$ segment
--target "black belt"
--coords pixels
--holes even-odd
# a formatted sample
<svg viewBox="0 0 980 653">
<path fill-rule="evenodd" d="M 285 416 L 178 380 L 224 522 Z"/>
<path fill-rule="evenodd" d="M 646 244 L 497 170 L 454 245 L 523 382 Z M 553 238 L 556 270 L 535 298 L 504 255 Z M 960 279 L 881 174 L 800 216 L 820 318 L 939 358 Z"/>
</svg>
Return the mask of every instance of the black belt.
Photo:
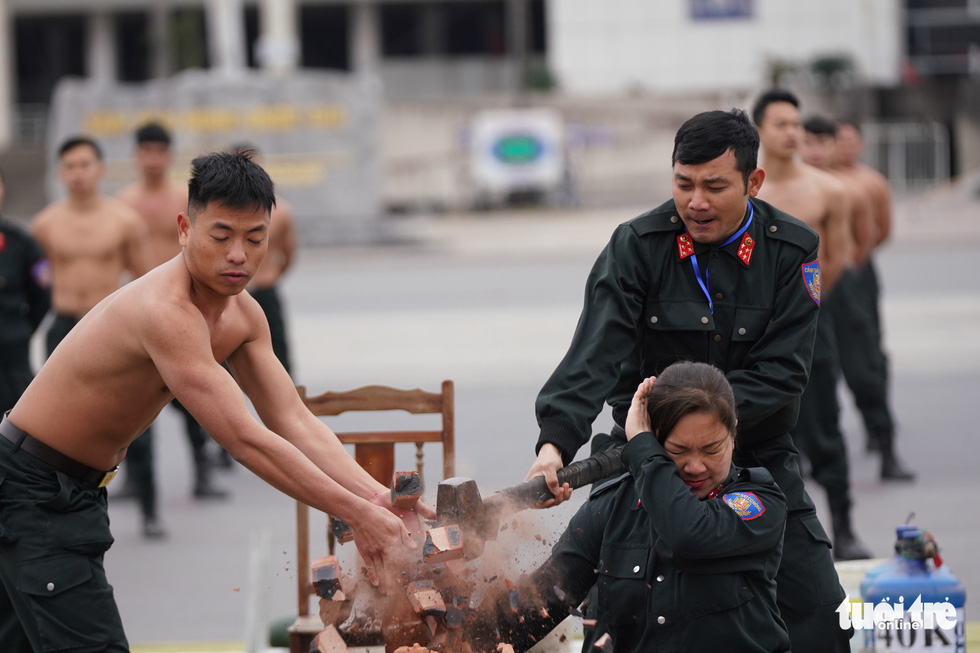
<svg viewBox="0 0 980 653">
<path fill-rule="evenodd" d="M 29 454 L 71 477 L 79 481 L 99 487 L 106 487 L 118 471 L 118 465 L 110 471 L 100 471 L 89 467 L 61 453 L 33 437 L 10 422 L 5 413 L 0 424 L 0 435 L 15 445 L 15 451 L 21 450 Z"/>
</svg>

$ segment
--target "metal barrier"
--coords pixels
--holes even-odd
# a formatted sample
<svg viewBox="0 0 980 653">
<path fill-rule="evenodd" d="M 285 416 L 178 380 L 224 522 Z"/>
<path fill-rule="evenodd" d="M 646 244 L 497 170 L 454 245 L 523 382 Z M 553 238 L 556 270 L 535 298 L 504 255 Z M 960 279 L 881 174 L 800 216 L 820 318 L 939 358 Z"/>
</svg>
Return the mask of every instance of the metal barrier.
<svg viewBox="0 0 980 653">
<path fill-rule="evenodd" d="M 866 163 L 885 175 L 895 193 L 901 195 L 918 192 L 948 181 L 950 176 L 950 141 L 948 129 L 939 122 L 924 123 L 873 123 L 861 125 L 862 133 L 865 143 L 864 158 Z"/>
</svg>

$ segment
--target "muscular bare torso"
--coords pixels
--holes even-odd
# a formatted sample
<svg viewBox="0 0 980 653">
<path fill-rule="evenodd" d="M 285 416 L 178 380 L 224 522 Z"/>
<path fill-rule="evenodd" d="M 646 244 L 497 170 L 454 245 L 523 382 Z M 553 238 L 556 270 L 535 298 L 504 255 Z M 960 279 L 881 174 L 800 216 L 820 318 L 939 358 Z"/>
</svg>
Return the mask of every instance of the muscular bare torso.
<svg viewBox="0 0 980 653">
<path fill-rule="evenodd" d="M 41 244 L 51 264 L 52 274 L 52 306 L 56 312 L 80 317 L 120 286 L 123 272 L 128 270 L 134 278 L 146 271 L 145 231 L 134 212 L 121 202 L 107 198 L 98 198 L 83 210 L 62 201 L 51 205 L 36 216 L 31 231 Z"/>
<path fill-rule="evenodd" d="M 110 469 L 124 457 L 127 447 L 153 420 L 174 395 L 167 386 L 146 345 L 148 334 L 161 325 L 151 323 L 161 310 L 174 317 L 174 324 L 189 324 L 206 325 L 215 364 L 228 358 L 245 342 L 254 337 L 245 311 L 261 311 L 253 300 L 244 293 L 228 298 L 223 310 L 208 318 L 193 304 L 191 279 L 182 258 L 178 256 L 115 292 L 90 311 L 69 334 L 43 367 L 11 413 L 10 418 L 15 425 L 68 456 L 97 469 Z M 51 397 L 58 397 L 56 406 L 51 405 Z"/>
<path fill-rule="evenodd" d="M 148 229 L 152 259 L 151 264 L 155 266 L 171 259 L 180 251 L 177 235 L 177 214 L 187 210 L 187 185 L 174 182 L 168 180 L 159 187 L 151 188 L 140 182 L 126 188 L 117 196 L 136 211 L 144 220 Z"/>
<path fill-rule="evenodd" d="M 767 176 L 757 197 L 806 223 L 820 235 L 820 256 L 823 288 L 828 291 L 850 260 L 850 242 L 842 232 L 846 225 L 846 201 L 843 185 L 830 174 L 809 165 L 797 163 L 790 174 L 780 177 Z"/>
</svg>

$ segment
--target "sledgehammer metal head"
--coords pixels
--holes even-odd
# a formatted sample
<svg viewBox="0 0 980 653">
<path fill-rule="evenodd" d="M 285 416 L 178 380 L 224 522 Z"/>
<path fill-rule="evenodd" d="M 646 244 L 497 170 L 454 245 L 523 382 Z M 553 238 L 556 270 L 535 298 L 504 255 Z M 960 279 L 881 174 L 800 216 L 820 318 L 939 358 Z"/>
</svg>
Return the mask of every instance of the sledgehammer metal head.
<svg viewBox="0 0 980 653">
<path fill-rule="evenodd" d="M 475 480 L 462 477 L 452 477 L 438 483 L 436 508 L 438 524 L 457 524 L 462 532 L 464 553 L 467 559 L 474 559 L 482 554 L 486 537 L 488 515 Z"/>
</svg>

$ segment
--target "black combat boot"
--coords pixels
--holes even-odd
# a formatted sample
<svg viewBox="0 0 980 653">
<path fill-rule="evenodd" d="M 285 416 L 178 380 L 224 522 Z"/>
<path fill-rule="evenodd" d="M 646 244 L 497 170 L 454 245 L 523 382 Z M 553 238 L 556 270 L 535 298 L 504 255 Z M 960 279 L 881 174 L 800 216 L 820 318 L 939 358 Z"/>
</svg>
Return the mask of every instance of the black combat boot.
<svg viewBox="0 0 980 653">
<path fill-rule="evenodd" d="M 851 509 L 849 504 L 836 507 L 831 504 L 834 537 L 833 548 L 833 558 L 838 561 L 868 559 L 874 557 L 868 548 L 857 538 L 853 531 L 851 519 Z"/>
<path fill-rule="evenodd" d="M 878 441 L 882 458 L 880 477 L 882 481 L 889 481 L 910 482 L 915 480 L 915 473 L 906 467 L 898 457 L 894 450 L 894 433 L 884 432 L 875 434 L 874 438 Z"/>
<path fill-rule="evenodd" d="M 195 451 L 194 455 L 195 473 L 195 483 L 193 491 L 194 498 L 207 499 L 222 499 L 227 498 L 228 492 L 215 486 L 213 482 L 213 463 L 205 448 L 202 447 L 200 451 Z"/>
</svg>

